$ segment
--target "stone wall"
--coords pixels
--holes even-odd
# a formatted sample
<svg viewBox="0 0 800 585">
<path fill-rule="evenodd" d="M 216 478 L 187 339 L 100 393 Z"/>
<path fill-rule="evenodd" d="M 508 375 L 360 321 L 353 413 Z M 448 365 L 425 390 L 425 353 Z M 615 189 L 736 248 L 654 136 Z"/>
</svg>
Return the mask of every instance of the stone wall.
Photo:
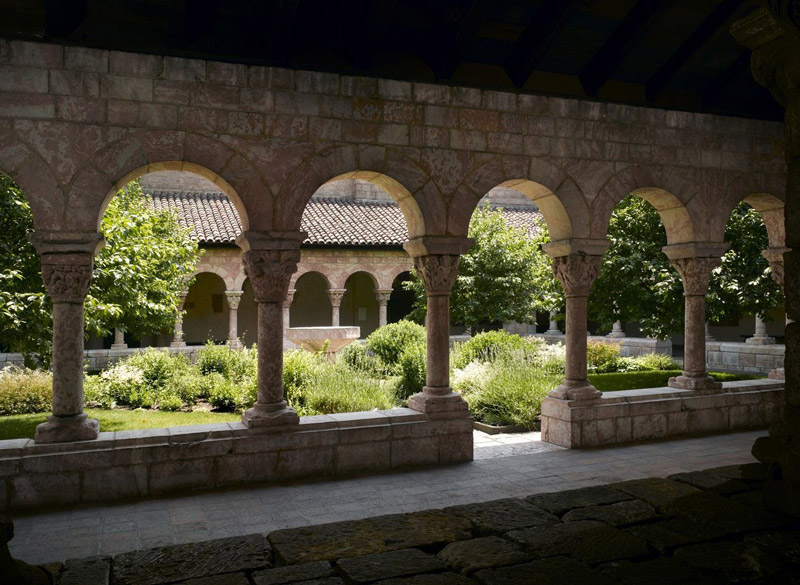
<svg viewBox="0 0 800 585">
<path fill-rule="evenodd" d="M 785 346 L 781 344 L 764 345 L 741 343 L 730 343 L 714 341 L 706 341 L 706 359 L 708 367 L 711 371 L 744 372 L 766 374 L 775 369 L 784 367 Z"/>
<path fill-rule="evenodd" d="M 775 380 L 746 380 L 724 383 L 722 390 L 685 390 L 667 387 L 613 392 L 604 392 L 600 399 L 588 401 L 559 400 L 548 397 L 542 403 L 542 440 L 569 448 L 585 448 L 694 434 L 729 431 L 748 428 L 763 428 L 780 419 L 783 402 L 784 382 Z"/>
<path fill-rule="evenodd" d="M 44 445 L 25 439 L 0 441 L 0 510 L 19 510 L 177 493 L 184 494 L 188 491 L 287 481 L 307 477 L 321 478 L 423 465 L 452 463 L 472 460 L 472 419 L 431 420 L 424 414 L 407 409 L 302 417 L 297 427 L 268 430 L 247 429 L 241 422 L 131 431 L 104 432 L 94 441 Z"/>
</svg>

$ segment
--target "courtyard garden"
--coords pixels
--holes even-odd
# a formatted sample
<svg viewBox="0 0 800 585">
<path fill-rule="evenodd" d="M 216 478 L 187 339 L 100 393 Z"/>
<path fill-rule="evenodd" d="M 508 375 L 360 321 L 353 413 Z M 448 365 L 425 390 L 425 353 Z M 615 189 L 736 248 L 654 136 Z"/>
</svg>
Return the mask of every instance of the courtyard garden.
<svg viewBox="0 0 800 585">
<path fill-rule="evenodd" d="M 240 413 L 254 403 L 257 393 L 257 358 L 255 348 L 234 349 L 209 343 L 198 351 L 192 364 L 181 354 L 150 348 L 120 361 L 104 371 L 85 375 L 85 399 L 89 416 L 100 419 L 101 429 L 107 431 L 237 421 Z M 335 359 L 298 349 L 285 352 L 283 380 L 287 399 L 300 415 L 310 415 L 388 409 L 404 405 L 410 395 L 420 391 L 425 383 L 425 328 L 407 320 L 376 329 L 363 344 L 353 343 L 337 353 Z M 514 425 L 533 430 L 537 426 L 543 398 L 564 379 L 565 350 L 562 344 L 548 345 L 540 338 L 521 336 L 500 331 L 488 331 L 456 344 L 451 351 L 451 382 L 454 389 L 462 394 L 476 420 L 491 425 Z M 52 373 L 37 370 L 7 369 L 0 373 L 0 439 L 32 437 L 37 424 L 43 422 L 51 409 Z M 588 345 L 589 380 L 601 391 L 665 386 L 669 377 L 680 374 L 679 366 L 668 355 L 650 354 L 638 357 L 620 357 L 619 343 L 590 341 Z M 712 374 L 719 379 L 742 379 L 742 375 Z"/>
</svg>

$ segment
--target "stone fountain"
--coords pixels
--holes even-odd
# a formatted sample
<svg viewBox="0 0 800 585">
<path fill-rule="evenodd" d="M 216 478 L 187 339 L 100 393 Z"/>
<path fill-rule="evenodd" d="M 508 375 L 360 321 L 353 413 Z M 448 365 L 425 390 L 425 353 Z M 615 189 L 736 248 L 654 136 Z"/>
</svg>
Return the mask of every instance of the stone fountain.
<svg viewBox="0 0 800 585">
<path fill-rule="evenodd" d="M 321 326 L 319 327 L 291 327 L 286 330 L 286 336 L 293 344 L 315 353 L 324 349 L 326 354 L 333 354 L 360 337 L 360 326 Z"/>
</svg>

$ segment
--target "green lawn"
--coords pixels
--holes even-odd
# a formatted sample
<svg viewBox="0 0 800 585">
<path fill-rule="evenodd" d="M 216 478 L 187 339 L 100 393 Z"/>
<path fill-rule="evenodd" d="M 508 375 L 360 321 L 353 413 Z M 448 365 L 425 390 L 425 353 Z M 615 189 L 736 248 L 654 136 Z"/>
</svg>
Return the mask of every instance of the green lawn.
<svg viewBox="0 0 800 585">
<path fill-rule="evenodd" d="M 662 387 L 666 386 L 669 378 L 681 374 L 680 370 L 654 371 L 596 374 L 592 374 L 588 376 L 590 382 L 600 391 L 612 391 Z M 720 381 L 728 381 L 759 378 L 759 376 L 740 374 L 710 372 L 711 376 Z"/>
<path fill-rule="evenodd" d="M 101 431 L 111 431 L 152 428 L 162 428 L 175 426 L 241 421 L 241 415 L 232 413 L 190 412 L 167 412 L 155 410 L 121 410 L 90 409 L 85 410 L 89 417 L 98 419 Z M 36 425 L 45 421 L 49 413 L 38 413 L 34 414 L 0 416 L 0 439 L 33 438 Z"/>
</svg>

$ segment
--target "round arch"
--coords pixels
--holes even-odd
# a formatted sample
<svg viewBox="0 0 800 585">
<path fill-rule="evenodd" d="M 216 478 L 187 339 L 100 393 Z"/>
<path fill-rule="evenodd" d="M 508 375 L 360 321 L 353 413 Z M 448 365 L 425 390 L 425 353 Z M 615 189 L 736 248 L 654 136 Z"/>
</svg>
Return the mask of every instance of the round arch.
<svg viewBox="0 0 800 585">
<path fill-rule="evenodd" d="M 346 291 L 342 299 L 340 310 L 340 325 L 360 326 L 360 337 L 364 338 L 379 327 L 379 306 L 376 294 L 377 281 L 373 275 L 363 270 L 358 270 L 349 275 L 345 282 Z"/>
<path fill-rule="evenodd" d="M 332 288 L 333 288 L 330 278 L 322 271 L 311 268 L 303 268 L 301 267 L 291 276 L 289 289 L 296 289 L 296 284 L 300 278 L 308 274 L 316 274 L 324 280 L 326 290 Z"/>
<path fill-rule="evenodd" d="M 770 248 L 781 248 L 785 247 L 786 232 L 785 229 L 785 215 L 784 202 L 773 195 L 769 193 L 752 193 L 741 200 L 748 204 L 760 214 L 767 230 Z"/>
<path fill-rule="evenodd" d="M 294 279 L 291 288 L 295 289 L 290 309 L 290 326 L 295 327 L 330 326 L 332 322 L 332 307 L 328 291 L 331 285 L 325 274 L 315 270 L 307 270 Z"/>
<path fill-rule="evenodd" d="M 227 284 L 223 276 L 209 270 L 204 270 L 196 275 L 195 279 L 188 289 L 184 305 L 185 315 L 183 321 L 184 340 L 187 344 L 194 345 L 202 344 L 209 340 L 218 343 L 224 342 L 227 338 L 229 319 L 229 310 L 224 294 L 227 289 Z"/>
<path fill-rule="evenodd" d="M 218 276 L 223 282 L 226 291 L 237 290 L 235 280 L 231 277 L 229 273 L 222 268 L 216 266 L 206 265 L 201 265 L 197 271 L 191 276 L 195 279 L 203 274 L 212 274 Z"/>
</svg>

